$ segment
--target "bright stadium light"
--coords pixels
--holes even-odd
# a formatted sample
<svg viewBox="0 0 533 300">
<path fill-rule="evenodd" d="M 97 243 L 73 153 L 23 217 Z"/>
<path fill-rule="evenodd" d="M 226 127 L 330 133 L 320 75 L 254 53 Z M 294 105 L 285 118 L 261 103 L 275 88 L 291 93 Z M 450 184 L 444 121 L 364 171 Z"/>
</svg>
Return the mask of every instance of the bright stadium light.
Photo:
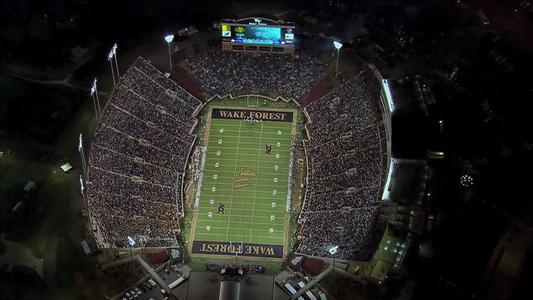
<svg viewBox="0 0 533 300">
<path fill-rule="evenodd" d="M 113 79 L 114 84 L 115 86 L 120 77 L 119 72 L 117 58 L 117 51 L 118 47 L 117 43 L 115 43 L 110 50 L 107 57 L 110 63 Z M 115 65 L 113 65 L 113 64 L 113 59 L 114 57 Z M 115 77 L 115 67 L 116 69 L 116 80 Z"/>
<path fill-rule="evenodd" d="M 127 244 L 129 245 L 130 253 L 130 260 L 132 264 L 132 270 L 133 268 L 133 261 L 132 248 L 135 244 L 135 243 L 134 239 L 130 236 L 127 236 Z"/>
<path fill-rule="evenodd" d="M 108 61 L 111 61 L 113 59 L 114 53 L 113 49 L 110 49 L 110 50 L 107 57 Z"/>
<path fill-rule="evenodd" d="M 91 87 L 90 92 L 91 96 L 95 93 L 96 89 L 96 85 L 97 79 L 95 78 Z"/>
<path fill-rule="evenodd" d="M 337 245 L 333 246 L 327 251 L 332 255 L 333 255 L 337 253 L 338 251 L 339 246 Z"/>
<path fill-rule="evenodd" d="M 114 55 L 115 65 L 116 67 L 117 81 L 120 79 L 119 69 L 118 66 L 117 55 L 117 51 L 118 45 L 115 43 L 112 48 L 113 53 Z"/>
<path fill-rule="evenodd" d="M 171 43 L 173 41 L 174 37 L 174 35 L 170 34 L 168 35 L 167 36 L 166 34 L 165 39 L 167 43 Z"/>
<path fill-rule="evenodd" d="M 82 175 L 79 175 L 80 189 L 81 194 L 84 195 L 84 191 L 85 187 L 84 189 L 83 179 Z"/>
<path fill-rule="evenodd" d="M 171 53 L 171 49 L 170 45 L 172 42 L 174 38 L 174 36 L 173 34 L 169 34 L 164 37 L 164 38 L 167 43 L 168 47 L 169 55 L 169 71 L 171 74 L 172 70 L 172 64 Z"/>
<path fill-rule="evenodd" d="M 334 40 L 333 43 L 334 46 L 337 51 L 337 55 L 336 66 L 335 78 L 339 77 L 338 76 L 338 69 L 339 61 L 340 49 L 342 48 L 343 44 L 341 42 Z"/>
<path fill-rule="evenodd" d="M 83 138 L 81 132 L 79 136 L 78 147 L 78 152 L 79 150 L 82 166 L 82 175 L 85 177 L 87 173 L 87 169 L 86 165 L 84 152 L 83 145 Z"/>
<path fill-rule="evenodd" d="M 95 78 L 91 87 L 90 92 L 93 102 L 93 104 L 95 112 L 95 117 L 96 115 L 97 119 L 100 112 L 100 107 L 98 94 L 97 85 L 97 79 Z"/>
<path fill-rule="evenodd" d="M 113 61 L 112 61 L 114 54 L 113 49 L 111 49 L 108 54 L 107 58 L 110 64 L 112 74 L 113 84 L 116 85 L 116 81 L 114 71 Z"/>
<path fill-rule="evenodd" d="M 473 186 L 474 182 L 474 180 L 472 176 L 468 174 L 465 174 L 460 177 L 460 184 L 465 188 L 469 188 Z"/>
<path fill-rule="evenodd" d="M 82 135 L 81 132 L 79 136 L 78 150 L 80 153 L 83 149 L 83 142 Z"/>
</svg>

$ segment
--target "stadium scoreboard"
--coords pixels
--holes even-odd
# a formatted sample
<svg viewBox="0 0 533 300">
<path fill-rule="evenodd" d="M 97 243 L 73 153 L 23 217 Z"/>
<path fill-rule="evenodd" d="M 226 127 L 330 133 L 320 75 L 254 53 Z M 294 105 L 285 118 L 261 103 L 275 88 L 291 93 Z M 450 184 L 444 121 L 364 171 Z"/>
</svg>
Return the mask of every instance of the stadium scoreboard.
<svg viewBox="0 0 533 300">
<path fill-rule="evenodd" d="M 219 25 L 222 42 L 222 50 L 228 51 L 249 52 L 269 52 L 289 54 L 294 54 L 295 32 L 295 28 L 294 24 L 265 18 L 256 18 L 248 18 L 237 20 L 222 20 Z"/>
</svg>

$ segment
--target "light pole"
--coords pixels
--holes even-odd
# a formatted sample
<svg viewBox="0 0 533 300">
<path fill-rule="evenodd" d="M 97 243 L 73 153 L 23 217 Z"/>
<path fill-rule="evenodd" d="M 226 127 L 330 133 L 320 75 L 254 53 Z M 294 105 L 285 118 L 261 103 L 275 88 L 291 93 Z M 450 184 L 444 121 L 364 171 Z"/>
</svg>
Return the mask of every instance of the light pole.
<svg viewBox="0 0 533 300">
<path fill-rule="evenodd" d="M 85 208 L 87 213 L 88 213 L 88 211 L 86 199 L 84 190 L 85 190 L 83 177 L 80 173 L 79 177 L 80 187 L 80 192 L 82 196 Z"/>
<path fill-rule="evenodd" d="M 168 45 L 169 57 L 169 71 L 171 74 L 172 70 L 172 64 L 171 53 L 171 49 L 170 45 L 172 42 L 174 38 L 174 36 L 173 34 L 169 34 L 165 36 L 165 41 L 166 41 Z"/>
<path fill-rule="evenodd" d="M 117 82 L 120 78 L 120 76 L 119 71 L 117 58 L 116 51 L 118 47 L 119 46 L 115 43 L 112 48 L 112 50 L 115 62 L 117 78 Z"/>
<path fill-rule="evenodd" d="M 116 81 L 114 72 L 113 59 L 114 54 L 113 53 L 113 49 L 111 49 L 108 54 L 107 58 L 110 63 L 110 64 L 112 75 L 113 82 L 114 86 L 116 85 Z"/>
<path fill-rule="evenodd" d="M 119 72 L 117 59 L 116 52 L 118 45 L 115 43 L 110 50 L 107 57 L 110 64 L 113 80 L 114 86 L 117 83 L 120 77 Z M 115 70 L 116 72 L 116 80 L 115 77 Z M 113 64 L 113 60 L 114 58 L 114 63 L 116 64 Z M 116 67 L 116 71 L 115 69 Z"/>
<path fill-rule="evenodd" d="M 100 106 L 97 88 L 97 79 L 95 78 L 92 85 L 90 94 L 91 94 L 93 101 L 94 108 L 95 110 L 95 114 L 96 118 L 98 118 L 101 111 Z"/>
<path fill-rule="evenodd" d="M 133 270 L 133 263 L 132 248 L 135 244 L 135 243 L 134 239 L 130 236 L 127 236 L 127 243 L 129 247 L 130 251 L 130 259 L 132 266 L 132 272 Z"/>
<path fill-rule="evenodd" d="M 91 228 L 91 230 L 94 230 L 94 227 L 91 219 L 90 212 L 88 206 L 88 200 L 86 195 L 85 192 L 84 178 L 80 173 L 79 177 L 80 187 L 80 193 L 81 193 L 85 211 L 89 225 Z"/>
<path fill-rule="evenodd" d="M 79 139 L 78 150 L 80 153 L 81 158 L 82 166 L 83 177 L 86 178 L 87 173 L 86 170 L 86 166 L 85 157 L 83 149 L 83 140 L 82 135 L 80 132 Z"/>
<path fill-rule="evenodd" d="M 343 44 L 339 42 L 334 40 L 333 42 L 335 49 L 336 47 L 337 52 L 336 67 L 335 78 L 339 77 L 338 76 L 338 69 L 339 61 L 340 49 L 342 48 Z"/>
</svg>

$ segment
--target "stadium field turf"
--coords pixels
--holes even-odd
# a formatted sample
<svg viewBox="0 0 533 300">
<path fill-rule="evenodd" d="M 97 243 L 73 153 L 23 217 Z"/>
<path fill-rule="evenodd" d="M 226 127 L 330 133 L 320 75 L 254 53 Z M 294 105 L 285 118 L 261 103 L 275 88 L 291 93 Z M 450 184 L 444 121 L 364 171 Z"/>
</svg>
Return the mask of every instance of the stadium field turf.
<svg viewBox="0 0 533 300">
<path fill-rule="evenodd" d="M 195 221 L 194 240 L 257 244 L 284 245 L 286 238 L 286 212 L 289 176 L 290 145 L 293 132 L 293 119 L 288 122 L 270 121 L 247 121 L 243 119 L 227 119 L 211 117 L 209 121 L 206 152 L 203 164 L 203 174 L 200 180 L 200 194 L 196 194 L 199 200 Z"/>
</svg>

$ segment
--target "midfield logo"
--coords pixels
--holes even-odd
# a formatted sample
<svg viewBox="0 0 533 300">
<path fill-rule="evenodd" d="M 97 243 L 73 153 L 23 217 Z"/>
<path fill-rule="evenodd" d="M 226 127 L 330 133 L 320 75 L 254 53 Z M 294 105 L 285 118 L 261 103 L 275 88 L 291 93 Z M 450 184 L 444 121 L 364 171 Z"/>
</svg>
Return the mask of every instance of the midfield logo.
<svg viewBox="0 0 533 300">
<path fill-rule="evenodd" d="M 249 186 L 250 182 L 253 177 L 255 177 L 256 173 L 252 171 L 247 169 L 241 168 L 239 174 L 236 174 L 234 181 L 234 186 L 235 188 L 239 188 Z"/>
</svg>

